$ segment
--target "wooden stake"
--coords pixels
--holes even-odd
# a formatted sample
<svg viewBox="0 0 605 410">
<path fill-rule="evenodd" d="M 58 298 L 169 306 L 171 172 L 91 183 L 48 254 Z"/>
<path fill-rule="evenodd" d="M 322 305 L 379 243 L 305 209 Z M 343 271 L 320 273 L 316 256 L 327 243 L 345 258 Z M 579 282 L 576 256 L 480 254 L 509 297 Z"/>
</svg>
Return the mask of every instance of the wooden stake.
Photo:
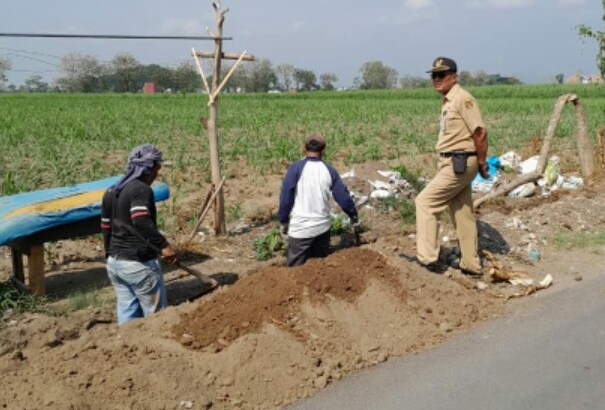
<svg viewBox="0 0 605 410">
<path fill-rule="evenodd" d="M 200 219 L 207 207 L 210 202 L 210 199 L 214 191 L 214 185 L 211 185 L 211 186 L 206 195 L 202 205 L 196 218 L 196 222 L 195 223 L 194 228 L 190 236 L 189 240 L 193 239 L 198 228 L 200 223 Z"/>
<path fill-rule="evenodd" d="M 223 177 L 216 189 L 212 194 L 212 195 L 209 199 L 205 208 L 200 216 L 197 221 L 191 236 L 190 235 L 189 241 L 190 241 L 194 238 L 197 231 L 199 227 L 204 219 L 217 195 L 220 192 L 222 192 L 222 188 L 223 184 L 227 178 Z"/>
<path fill-rule="evenodd" d="M 210 99 L 210 91 L 209 86 L 202 67 L 200 62 L 196 55 L 196 52 L 194 48 L 192 48 L 192 55 L 196 63 L 198 70 L 199 73 L 201 77 L 206 91 Z"/>
<path fill-rule="evenodd" d="M 212 182 L 218 187 L 222 179 L 220 165 L 218 134 L 218 93 L 213 99 L 209 107 L 209 114 L 208 129 L 212 177 Z M 212 81 L 211 96 L 214 95 L 220 84 L 221 57 L 222 51 L 222 37 L 224 17 L 227 10 L 223 11 L 218 0 L 213 3 L 216 13 L 216 32 L 214 58 L 214 68 Z M 223 189 L 217 188 L 217 195 L 215 205 L 214 225 L 215 233 L 219 235 L 226 233 L 226 228 Z"/>
<path fill-rule="evenodd" d="M 220 92 L 223 87 L 227 82 L 235 70 L 236 68 L 242 60 L 242 58 L 246 55 L 246 51 L 244 51 L 241 55 L 240 57 L 234 64 L 226 75 L 224 79 L 222 81 L 217 90 L 215 90 L 212 96 L 212 100 L 209 100 L 208 104 L 210 107 L 211 101 L 212 101 L 218 96 Z"/>
<path fill-rule="evenodd" d="M 45 294 L 44 260 L 44 244 L 40 245 L 35 245 L 30 247 L 28 258 L 28 264 L 29 288 L 32 293 L 37 296 L 44 296 Z"/>
<path fill-rule="evenodd" d="M 586 115 L 584 108 L 580 102 L 578 97 L 574 95 L 574 98 L 570 101 L 574 104 L 576 111 L 576 134 L 578 154 L 580 162 L 581 175 L 586 178 L 592 176 L 594 172 L 594 149 L 588 135 L 588 131 Z"/>
</svg>

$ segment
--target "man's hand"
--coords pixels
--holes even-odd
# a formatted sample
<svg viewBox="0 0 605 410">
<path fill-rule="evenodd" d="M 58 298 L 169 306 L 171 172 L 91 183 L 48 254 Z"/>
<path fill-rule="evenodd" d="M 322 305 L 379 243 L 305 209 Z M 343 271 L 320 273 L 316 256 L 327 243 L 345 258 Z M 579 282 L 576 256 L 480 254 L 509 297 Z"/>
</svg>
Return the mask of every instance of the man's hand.
<svg viewBox="0 0 605 410">
<path fill-rule="evenodd" d="M 175 263 L 177 259 L 176 254 L 172 247 L 168 245 L 161 250 L 161 259 L 169 263 Z"/>
<path fill-rule="evenodd" d="M 491 178 L 490 177 L 489 168 L 487 163 L 483 162 L 478 164 L 478 170 L 482 178 L 487 179 Z"/>
<path fill-rule="evenodd" d="M 287 236 L 288 234 L 289 224 L 282 224 L 280 227 L 280 232 L 282 236 Z"/>
</svg>

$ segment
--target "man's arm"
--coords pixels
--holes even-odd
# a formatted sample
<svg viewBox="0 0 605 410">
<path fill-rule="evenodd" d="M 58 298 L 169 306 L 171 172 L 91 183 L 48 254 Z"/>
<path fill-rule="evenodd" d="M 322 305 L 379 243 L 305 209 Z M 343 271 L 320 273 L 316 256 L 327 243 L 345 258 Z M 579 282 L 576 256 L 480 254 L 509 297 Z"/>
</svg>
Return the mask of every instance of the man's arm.
<svg viewBox="0 0 605 410">
<path fill-rule="evenodd" d="M 294 205 L 296 194 L 296 189 L 304 162 L 302 161 L 297 161 L 289 167 L 282 183 L 278 213 L 278 219 L 281 225 L 288 225 L 291 211 Z"/>
<path fill-rule="evenodd" d="M 177 259 L 174 251 L 164 236 L 158 230 L 154 221 L 151 216 L 150 207 L 153 206 L 153 192 L 150 187 L 135 194 L 131 203 L 130 214 L 133 227 L 140 233 L 142 237 L 147 238 L 151 244 L 161 250 L 161 258 L 172 263 Z"/>
<path fill-rule="evenodd" d="M 489 178 L 488 166 L 486 161 L 487 155 L 488 146 L 487 131 L 484 127 L 477 127 L 473 133 L 473 138 L 477 154 L 477 158 L 479 167 L 479 172 L 482 178 Z"/>
<path fill-rule="evenodd" d="M 353 223 L 357 223 L 358 219 L 358 215 L 356 207 L 354 202 L 350 195 L 349 191 L 337 172 L 332 166 L 328 166 L 332 179 L 332 196 L 336 202 L 341 208 L 349 217 Z"/>
<path fill-rule="evenodd" d="M 106 259 L 109 255 L 109 252 L 111 236 L 111 217 L 112 219 L 111 210 L 112 210 L 111 203 L 111 191 L 106 191 L 104 195 L 102 200 L 101 215 L 101 230 L 103 235 L 105 255 Z"/>
</svg>

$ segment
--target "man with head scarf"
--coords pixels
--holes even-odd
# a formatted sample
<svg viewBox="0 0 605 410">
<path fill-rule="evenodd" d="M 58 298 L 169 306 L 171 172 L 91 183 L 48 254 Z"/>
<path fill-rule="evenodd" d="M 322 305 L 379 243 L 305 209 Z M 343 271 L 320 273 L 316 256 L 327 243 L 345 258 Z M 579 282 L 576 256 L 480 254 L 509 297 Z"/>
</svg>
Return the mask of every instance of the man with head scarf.
<svg viewBox="0 0 605 410">
<path fill-rule="evenodd" d="M 158 260 L 158 256 L 169 262 L 176 261 L 175 253 L 166 238 L 157 230 L 155 201 L 151 185 L 158 175 L 162 160 L 162 152 L 151 144 L 144 144 L 134 148 L 129 155 L 124 177 L 116 184 L 107 190 L 103 198 L 102 207 L 101 223 L 107 260 L 107 272 L 116 294 L 118 324 L 154 313 L 166 307 L 166 294 L 161 267 Z"/>
</svg>

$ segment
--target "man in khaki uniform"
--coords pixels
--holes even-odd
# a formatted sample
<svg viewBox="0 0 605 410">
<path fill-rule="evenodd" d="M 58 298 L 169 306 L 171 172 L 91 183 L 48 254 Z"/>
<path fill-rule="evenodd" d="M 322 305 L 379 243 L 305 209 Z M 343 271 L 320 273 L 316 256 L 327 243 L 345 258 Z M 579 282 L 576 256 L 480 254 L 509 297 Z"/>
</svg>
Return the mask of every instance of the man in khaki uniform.
<svg viewBox="0 0 605 410">
<path fill-rule="evenodd" d="M 439 216 L 448 206 L 455 225 L 462 255 L 459 267 L 464 273 L 481 274 L 481 266 L 477 246 L 477 224 L 473 213 L 471 183 L 478 171 L 482 177 L 489 177 L 486 157 L 488 145 L 486 128 L 482 120 L 477 102 L 472 95 L 457 84 L 457 65 L 451 58 L 439 57 L 434 62 L 430 71 L 434 89 L 443 95 L 438 142 L 435 147 L 439 155 L 439 172 L 416 198 L 417 246 L 417 259 L 419 263 L 434 272 L 444 271 L 444 267 L 439 262 Z"/>
</svg>

